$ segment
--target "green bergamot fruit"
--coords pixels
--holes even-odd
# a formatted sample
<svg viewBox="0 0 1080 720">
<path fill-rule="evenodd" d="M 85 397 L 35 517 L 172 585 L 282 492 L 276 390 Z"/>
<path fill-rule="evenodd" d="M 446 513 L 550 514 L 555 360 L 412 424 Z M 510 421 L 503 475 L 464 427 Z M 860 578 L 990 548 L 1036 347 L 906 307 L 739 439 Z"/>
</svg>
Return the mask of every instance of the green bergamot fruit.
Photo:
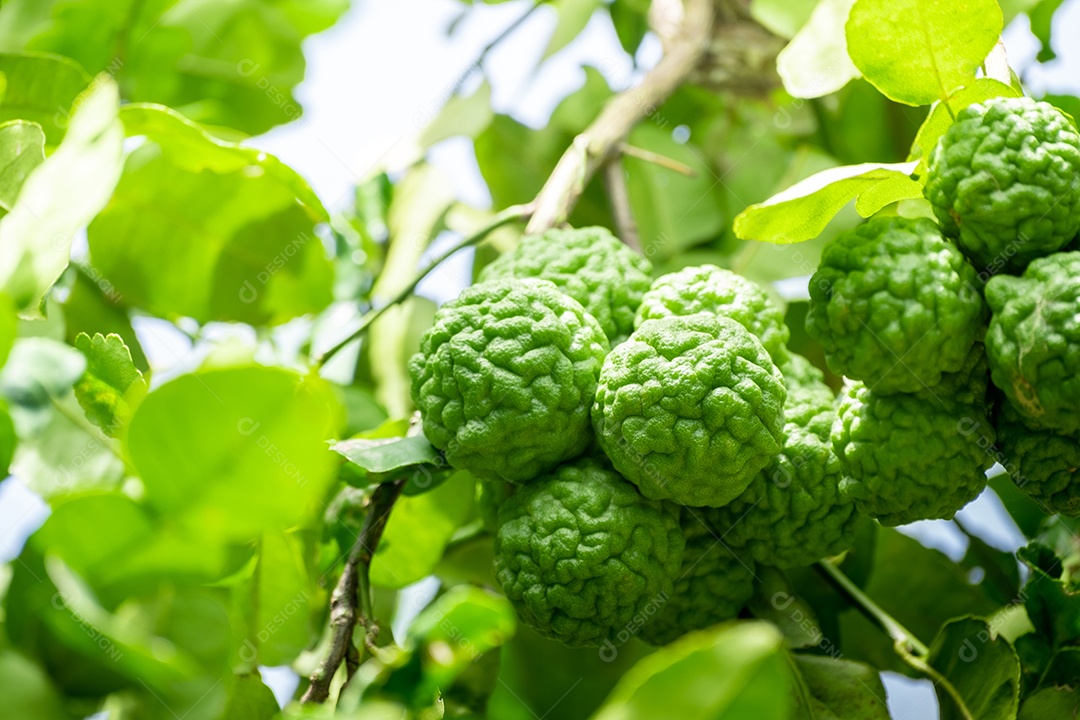
<svg viewBox="0 0 1080 720">
<path fill-rule="evenodd" d="M 589 411 L 608 344 L 600 325 L 575 300 L 557 290 L 552 283 L 541 280 L 505 280 L 475 285 L 437 311 L 433 327 L 423 335 L 419 352 L 409 361 L 412 399 L 422 414 L 424 434 L 435 447 L 443 451 L 450 466 L 469 471 L 482 478 L 522 483 L 583 452 L 590 442 Z"/>
<path fill-rule="evenodd" d="M 546 636 L 571 645 L 594 645 L 609 641 L 637 621 L 647 606 L 671 594 L 682 560 L 684 544 L 677 506 L 646 499 L 602 458 L 588 457 L 557 467 L 554 472 L 520 488 L 501 505 L 494 551 L 496 579 L 524 622 Z"/>
<path fill-rule="evenodd" d="M 925 519 L 949 519 L 982 491 L 986 484 L 985 472 L 995 461 L 993 430 L 988 419 L 988 403 L 962 403 L 939 392 L 936 397 L 920 394 L 878 395 L 858 381 L 849 383 L 842 394 L 831 436 L 834 451 L 843 463 L 845 475 L 840 487 L 843 494 L 852 499 L 862 513 L 877 518 L 883 525 L 894 526 Z"/>
<path fill-rule="evenodd" d="M 1016 410 L 1026 419 L 1043 427 L 1065 433 L 1080 432 L 1080 312 L 1080 251 L 1056 254 L 1033 261 L 1021 277 L 996 276 L 987 283 L 986 296 L 992 312 L 986 343 L 994 384 L 1003 391 Z"/>
<path fill-rule="evenodd" d="M 1067 435 L 1033 427 L 1007 402 L 1003 401 L 999 406 L 995 424 L 1000 462 L 1018 488 L 1034 500 L 1049 514 L 1058 513 L 1072 518 L 1080 517 L 1080 441 L 1078 435 Z"/>
<path fill-rule="evenodd" d="M 681 568 L 672 593 L 641 629 L 641 638 L 654 645 L 666 645 L 684 634 L 736 618 L 753 595 L 755 575 L 754 561 L 748 557 L 737 557 L 693 511 L 685 510 L 682 524 L 686 544 Z"/>
<path fill-rule="evenodd" d="M 956 247 L 944 239 L 931 220 L 879 217 L 835 238 L 824 249 L 819 268 L 810 281 L 810 306 L 806 321 L 807 332 L 823 345 L 829 367 L 837 374 L 863 381 L 877 393 L 915 392 L 939 383 L 942 373 L 958 370 L 980 333 L 985 313 L 977 275 Z"/>
<path fill-rule="evenodd" d="M 1021 270 L 1030 260 L 1059 250 L 1075 237 L 1080 227 L 1080 135 L 1067 118 L 1051 105 L 1028 98 L 996 98 L 964 108 L 935 147 L 930 158 L 925 193 L 944 229 L 987 275 L 1006 269 Z"/>
<path fill-rule="evenodd" d="M 812 432 L 823 440 L 828 440 L 835 412 L 836 397 L 832 390 L 825 382 L 824 373 L 804 357 L 792 352 L 789 361 L 779 366 L 787 388 L 787 397 L 784 411 L 786 423 L 793 424 Z"/>
<path fill-rule="evenodd" d="M 784 423 L 783 409 L 786 392 L 781 375 L 758 340 L 734 320 L 703 314 L 647 320 L 625 342 L 610 353 L 603 364 L 592 414 L 598 441 L 618 471 L 636 484 L 647 498 L 671 500 L 687 506 L 719 506 L 734 500 L 779 451 Z"/>
<path fill-rule="evenodd" d="M 479 277 L 481 281 L 509 278 L 538 278 L 552 281 L 562 291 L 575 299 L 598 320 L 612 344 L 620 343 L 632 332 L 635 314 L 643 295 L 651 283 L 652 265 L 647 259 L 630 249 L 602 226 L 576 229 L 552 229 L 542 234 L 524 237 L 515 249 L 504 254 L 483 269 Z"/>
<path fill-rule="evenodd" d="M 704 265 L 697 267 L 688 267 L 658 278 L 642 299 L 637 315 L 637 326 L 648 320 L 672 316 L 687 316 L 701 312 L 712 313 L 736 321 L 758 338 L 777 364 L 787 359 L 786 344 L 789 338 L 789 330 L 784 322 L 784 314 L 763 289 L 751 281 L 731 271 L 712 265 Z"/>
</svg>

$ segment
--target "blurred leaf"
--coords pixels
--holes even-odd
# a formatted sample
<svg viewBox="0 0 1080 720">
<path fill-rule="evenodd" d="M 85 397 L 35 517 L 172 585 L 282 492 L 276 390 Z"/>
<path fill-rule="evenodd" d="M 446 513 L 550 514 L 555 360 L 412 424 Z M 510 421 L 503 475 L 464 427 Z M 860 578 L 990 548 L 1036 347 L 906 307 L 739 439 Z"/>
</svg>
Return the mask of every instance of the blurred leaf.
<svg viewBox="0 0 1080 720">
<path fill-rule="evenodd" d="M 96 334 L 92 337 L 84 333 L 76 338 L 75 346 L 87 359 L 86 372 L 74 386 L 75 394 L 88 419 L 112 437 L 116 437 L 147 390 L 147 384 L 142 374 L 134 365 L 131 354 L 119 335 L 111 334 L 107 336 Z"/>
<path fill-rule="evenodd" d="M 908 157 L 909 160 L 920 159 L 916 174 L 921 176 L 925 174 L 930 156 L 938 141 L 953 123 L 956 114 L 968 106 L 996 97 L 1019 97 L 1021 93 L 999 81 L 987 78 L 978 78 L 965 87 L 953 92 L 947 100 L 936 103 L 919 130 Z"/>
<path fill-rule="evenodd" d="M 855 0 L 821 0 L 815 7 L 808 20 L 777 57 L 777 69 L 788 93 L 797 98 L 816 98 L 838 91 L 851 80 L 859 77 L 859 72 L 848 56 L 847 43 L 844 33 L 844 26 Z"/>
<path fill-rule="evenodd" d="M 1052 29 L 1054 16 L 1063 4 L 1065 0 L 1041 0 L 1028 11 L 1030 22 L 1031 33 L 1040 41 L 1041 46 L 1036 59 L 1041 63 L 1049 62 L 1055 59 L 1057 55 L 1053 47 Z"/>
<path fill-rule="evenodd" d="M 985 621 L 968 617 L 950 621 L 945 624 L 930 647 L 929 663 L 947 678 L 960 694 L 973 720 L 1011 720 L 1016 717 L 1019 705 L 1019 685 L 1020 663 L 1010 643 L 996 635 Z M 959 711 L 953 699 L 938 684 L 936 687 L 942 720 L 952 720 L 967 716 Z"/>
<path fill-rule="evenodd" d="M 620 2 L 612 2 L 608 6 L 612 22 L 621 45 L 626 52 L 633 56 L 640 46 L 649 29 L 647 15 L 650 4 L 649 0 L 624 0 Z"/>
<path fill-rule="evenodd" d="M 66 395 L 88 366 L 85 358 L 77 351 L 62 343 L 44 338 L 24 338 L 16 342 L 5 366 L 0 373 L 0 393 L 14 404 L 29 410 L 41 409 L 49 405 L 51 397 Z"/>
<path fill-rule="evenodd" d="M 164 317 L 189 316 L 204 322 L 214 320 L 272 324 L 324 309 L 332 299 L 332 268 L 314 227 L 326 217 L 324 209 L 305 181 L 275 158 L 255 150 L 215 140 L 199 128 L 167 109 L 149 106 L 126 107 L 121 115 L 130 134 L 153 141 L 130 155 L 113 200 L 88 229 L 92 261 L 127 304 L 142 307 Z"/>
<path fill-rule="evenodd" d="M 272 690 L 265 684 L 257 673 L 237 676 L 231 688 L 227 706 L 221 717 L 231 720 L 270 720 L 277 717 L 280 709 Z"/>
<path fill-rule="evenodd" d="M 1060 558 L 1054 550 L 1047 546 L 1036 542 L 1020 549 L 1016 555 L 1029 566 L 1031 573 L 1022 595 L 1029 617 L 1039 636 L 1046 639 L 1052 648 L 1074 643 L 1080 636 L 1080 588 L 1076 587 L 1072 579 L 1076 558 Z"/>
<path fill-rule="evenodd" d="M 783 244 L 802 242 L 818 236 L 833 217 L 851 200 L 857 199 L 856 208 L 863 217 L 867 217 L 891 202 L 922 195 L 922 184 L 909 178 L 918 163 L 911 162 L 895 164 L 866 163 L 859 165 L 834 168 L 820 172 L 792 186 L 762 203 L 749 206 L 734 221 L 735 234 L 740 238 Z"/>
<path fill-rule="evenodd" d="M 867 79 L 884 94 L 894 100 L 912 105 L 925 105 L 948 97 L 953 91 L 970 83 L 977 69 L 997 43 L 1003 27 L 1002 12 L 996 0 L 965 0 L 959 3 L 929 3 L 922 0 L 858 0 L 852 9 L 846 25 L 846 34 L 851 60 Z"/>
<path fill-rule="evenodd" d="M 68 714 L 64 708 L 63 698 L 40 667 L 19 653 L 12 651 L 1 651 L 0 656 L 0 694 L 4 699 L 5 713 L 12 718 L 23 718 L 37 720 L 71 720 L 72 716 Z"/>
<path fill-rule="evenodd" d="M 979 537 L 962 529 L 968 540 L 968 548 L 960 563 L 969 573 L 977 572 L 983 575 L 980 584 L 988 595 L 1005 607 L 1015 601 L 1020 590 L 1020 571 L 1018 563 L 1013 553 L 994 548 Z"/>
<path fill-rule="evenodd" d="M 64 57 L 39 53 L 21 54 L 1 53 L 0 58 L 0 71 L 6 79 L 6 89 L 0 104 L 0 121 L 20 119 L 36 123 L 42 128 L 49 148 L 55 148 L 60 142 L 73 119 L 72 114 L 78 106 L 76 101 L 93 79 L 76 63 Z M 0 8 L 0 21 L 14 13 L 11 3 L 5 2 Z"/>
<path fill-rule="evenodd" d="M 0 291 L 0 369 L 5 364 L 15 341 L 18 329 L 18 318 L 15 306 L 8 296 Z"/>
<path fill-rule="evenodd" d="M 311 625 L 311 589 L 302 544 L 295 535 L 281 532 L 268 532 L 263 535 L 258 547 L 257 561 L 250 591 L 241 592 L 242 615 L 250 623 L 241 658 L 247 663 L 274 666 L 290 664 L 313 641 L 313 629 Z"/>
<path fill-rule="evenodd" d="M 466 472 L 456 472 L 444 483 L 430 492 L 418 495 L 401 497 L 395 505 L 371 564 L 370 575 L 372 584 L 386 588 L 402 588 L 429 575 L 438 563 L 448 542 L 467 517 L 472 509 L 474 497 L 474 478 Z"/>
<path fill-rule="evenodd" d="M 802 654 L 795 654 L 795 663 L 813 699 L 818 703 L 813 716 L 817 720 L 890 720 L 886 702 L 886 693 L 878 671 L 870 666 L 844 659 Z"/>
<path fill-rule="evenodd" d="M 552 56 L 571 42 L 583 31 L 594 13 L 601 5 L 600 0 L 551 0 L 551 6 L 556 10 L 558 19 L 553 33 L 542 56 L 542 60 Z"/>
<path fill-rule="evenodd" d="M 5 212 L 13 209 L 19 192 L 28 175 L 44 161 L 45 136 L 40 125 L 36 123 L 22 120 L 12 120 L 0 124 L 0 206 Z M 0 103 L 0 111 L 4 107 Z"/>
<path fill-rule="evenodd" d="M 1037 533 L 1040 525 L 1045 518 L 1043 510 L 1027 495 L 1017 488 L 1006 473 L 1002 473 L 989 478 L 989 484 L 991 488 L 1001 501 L 1005 508 L 1024 536 L 1032 539 Z"/>
<path fill-rule="evenodd" d="M 14 424 L 8 411 L 6 403 L 0 400 L 0 477 L 6 478 L 9 473 L 9 469 L 15 454 L 18 440 Z"/>
<path fill-rule="evenodd" d="M 180 525 L 214 538 L 251 539 L 266 530 L 282 529 L 311 519 L 333 473 L 333 457 L 324 442 L 335 435 L 340 411 L 330 390 L 316 378 L 302 379 L 293 372 L 254 366 L 196 372 L 178 377 L 148 394 L 131 420 L 126 441 L 127 453 L 144 482 L 147 503 Z"/>
<path fill-rule="evenodd" d="M 0 220 L 0 284 L 27 318 L 42 317 L 40 306 L 46 294 L 67 267 L 73 236 L 99 212 L 108 200 L 120 175 L 123 134 L 117 115 L 119 97 L 115 82 L 100 77 L 75 103 L 75 110 L 63 142 L 49 158 L 32 172 L 23 185 L 14 208 Z"/>
<path fill-rule="evenodd" d="M 751 0 L 750 11 L 753 18 L 775 34 L 784 38 L 791 39 L 808 20 L 817 4 L 817 0 Z"/>
<path fill-rule="evenodd" d="M 49 16 L 32 18 L 37 22 L 19 23 L 18 16 L 34 12 L 29 7 L 41 0 L 8 0 L 0 11 L 0 28 L 10 28 L 0 35 L 4 49 L 29 48 L 57 53 L 73 58 L 93 73 L 106 71 L 116 76 L 127 100 L 157 102 L 175 107 L 194 120 L 256 134 L 301 117 L 301 108 L 291 93 L 304 76 L 305 65 L 300 44 L 305 37 L 332 25 L 348 6 L 347 0 L 321 0 L 317 2 L 245 0 L 81 0 L 77 2 L 57 2 Z"/>
<path fill-rule="evenodd" d="M 441 457 L 437 451 L 423 435 L 408 437 L 376 439 L 357 438 L 341 441 L 330 448 L 366 471 L 376 473 L 386 473 L 419 464 L 441 464 Z"/>
<path fill-rule="evenodd" d="M 757 572 L 759 581 L 755 584 L 753 597 L 747 607 L 755 618 L 771 622 L 784 634 L 786 645 L 792 648 L 817 647 L 829 642 L 823 635 L 814 611 L 806 601 L 797 596 L 783 573 L 775 568 L 760 567 Z"/>
<path fill-rule="evenodd" d="M 1080 715 L 1080 690 L 1073 687 L 1064 688 L 1044 688 L 1027 697 L 1021 705 L 1017 720 L 1045 720 L 1049 718 L 1074 718 Z"/>
<path fill-rule="evenodd" d="M 637 718 L 677 717 L 689 720 L 719 718 L 787 718 L 792 680 L 785 656 L 782 635 L 769 624 L 760 622 L 737 622 L 689 634 L 640 661 L 624 676 L 595 716 L 596 720 L 633 720 Z"/>
<path fill-rule="evenodd" d="M 134 330 L 129 316 L 116 289 L 93 268 L 76 264 L 74 281 L 62 307 L 65 340 L 73 346 L 79 334 L 115 334 L 120 336 L 129 350 L 135 367 L 144 372 L 149 371 L 149 364 Z"/>
</svg>

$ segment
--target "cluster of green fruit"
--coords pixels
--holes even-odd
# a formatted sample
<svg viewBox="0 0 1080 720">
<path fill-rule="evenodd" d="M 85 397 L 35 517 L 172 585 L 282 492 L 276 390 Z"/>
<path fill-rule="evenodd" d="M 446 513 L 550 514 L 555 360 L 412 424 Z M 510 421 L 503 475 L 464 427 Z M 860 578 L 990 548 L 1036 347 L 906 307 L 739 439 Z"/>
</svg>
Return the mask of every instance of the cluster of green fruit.
<svg viewBox="0 0 1080 720">
<path fill-rule="evenodd" d="M 485 268 L 477 283 L 441 309 L 410 365 L 413 398 L 422 415 L 424 432 L 452 466 L 468 470 L 482 480 L 481 504 L 492 511 L 497 579 L 525 621 L 544 634 L 574 645 L 598 644 L 635 634 L 655 644 L 736 616 L 752 595 L 757 563 L 784 568 L 805 565 L 848 548 L 862 519 L 852 502 L 839 494 L 843 470 L 828 441 L 835 399 L 820 370 L 785 348 L 789 335 L 782 313 L 763 290 L 735 273 L 714 266 L 692 267 L 652 280 L 651 264 L 602 228 L 558 230 L 524 238 L 517 248 Z"/>
<path fill-rule="evenodd" d="M 478 283 L 441 308 L 410 365 L 413 395 L 427 437 L 452 466 L 477 475 L 495 534 L 495 576 L 523 619 L 543 634 L 573 645 L 598 644 L 635 634 L 657 644 L 738 615 L 753 594 L 757 567 L 794 568 L 843 553 L 869 517 L 887 525 L 952 516 L 984 489 L 987 469 L 1000 459 L 1021 488 L 1057 512 L 1080 513 L 1080 491 L 1073 492 L 1072 474 L 1080 463 L 1080 325 L 1078 309 L 1080 252 L 1060 252 L 1080 231 L 1080 134 L 1057 109 L 1025 99 L 1000 99 L 969 107 L 941 139 L 929 163 L 927 195 L 938 218 L 879 217 L 829 243 L 811 283 L 807 331 L 822 344 L 831 370 L 849 378 L 838 399 L 813 364 L 788 350 L 789 328 L 765 291 L 741 276 L 715 266 L 689 267 L 651 281 L 652 266 L 602 228 L 554 230 L 528 238 L 483 270 Z"/>
</svg>

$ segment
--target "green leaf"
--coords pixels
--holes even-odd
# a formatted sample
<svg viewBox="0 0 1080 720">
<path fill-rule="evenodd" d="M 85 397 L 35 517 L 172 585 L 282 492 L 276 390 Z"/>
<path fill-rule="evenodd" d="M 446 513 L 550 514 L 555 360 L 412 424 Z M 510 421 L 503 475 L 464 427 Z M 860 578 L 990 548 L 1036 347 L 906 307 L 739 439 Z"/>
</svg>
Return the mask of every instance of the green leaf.
<svg viewBox="0 0 1080 720">
<path fill-rule="evenodd" d="M 237 676 L 231 688 L 227 706 L 220 717 L 232 720 L 270 720 L 277 717 L 280 709 L 276 699 L 271 689 L 265 685 L 258 673 Z"/>
<path fill-rule="evenodd" d="M 792 680 L 785 656 L 782 635 L 769 624 L 761 622 L 737 622 L 689 634 L 640 661 L 626 674 L 594 717 L 598 720 L 629 720 L 677 717 L 689 720 L 721 718 L 784 718 L 788 716 Z"/>
<path fill-rule="evenodd" d="M 1055 550 L 1036 541 L 1019 550 L 1017 556 L 1029 566 L 1031 573 L 1022 595 L 1028 615 L 1039 636 L 1050 642 L 1053 649 L 1080 640 L 1080 591 L 1065 573 L 1063 568 L 1076 561 L 1074 557 L 1060 558 Z"/>
<path fill-rule="evenodd" d="M 1065 0 L 1042 0 L 1028 11 L 1031 31 L 1040 42 L 1041 46 L 1036 59 L 1042 63 L 1050 62 L 1058 56 L 1053 48 L 1052 29 L 1054 16 L 1063 4 Z"/>
<path fill-rule="evenodd" d="M 116 437 L 147 390 L 147 384 L 142 374 L 135 366 L 130 352 L 119 335 L 111 334 L 107 336 L 96 334 L 92 337 L 84 333 L 76 338 L 75 346 L 87 359 L 86 372 L 74 386 L 75 393 L 89 420 L 102 429 L 111 437 Z"/>
<path fill-rule="evenodd" d="M 796 665 L 813 699 L 817 703 L 813 717 L 817 720 L 889 720 L 885 689 L 877 670 L 865 664 L 843 659 L 815 655 L 797 654 L 795 658 Z"/>
<path fill-rule="evenodd" d="M 45 137 L 41 126 L 36 123 L 22 120 L 13 120 L 0 124 L 0 206 L 5 212 L 13 209 L 19 192 L 28 175 L 45 160 L 44 148 L 45 144 Z"/>
<path fill-rule="evenodd" d="M 106 204 L 120 175 L 123 132 L 117 117 L 118 89 L 111 79 L 99 78 L 76 102 L 68 131 L 58 149 L 26 179 L 13 210 L 0 220 L 0 285 L 14 300 L 25 317 L 42 318 L 40 307 L 46 294 L 67 267 L 73 238 Z"/>
<path fill-rule="evenodd" d="M 552 56 L 571 42 L 583 31 L 594 13 L 601 5 L 600 0 L 551 0 L 551 6 L 557 11 L 558 21 L 541 59 L 544 60 Z"/>
<path fill-rule="evenodd" d="M 241 659 L 247 663 L 274 666 L 290 664 L 313 641 L 312 614 L 312 589 L 305 561 L 303 544 L 294 534 L 278 532 L 264 533 L 258 548 L 258 558 L 250 592 L 241 593 L 242 616 L 249 621 L 249 631 L 241 652 Z"/>
<path fill-rule="evenodd" d="M 1028 696 L 1022 703 L 1017 720 L 1045 720 L 1049 718 L 1073 718 L 1080 714 L 1080 690 L 1072 686 L 1060 688 L 1044 688 Z"/>
<path fill-rule="evenodd" d="M 633 57 L 636 53 L 649 30 L 647 15 L 651 3 L 647 0 L 626 0 L 622 2 L 612 3 L 607 6 L 618 38 L 624 50 Z"/>
<path fill-rule="evenodd" d="M 429 575 L 441 559 L 444 550 L 454 533 L 468 518 L 473 506 L 475 480 L 468 472 L 456 472 L 445 482 L 430 492 L 418 495 L 401 497 L 394 507 L 371 565 L 370 575 L 372 583 L 378 586 L 392 589 L 404 587 Z"/>
<path fill-rule="evenodd" d="M 859 77 L 859 72 L 848 56 L 847 43 L 843 29 L 855 0 L 821 0 L 815 7 L 809 19 L 777 57 L 777 69 L 788 93 L 797 98 L 815 98 L 838 91 L 851 80 Z"/>
<path fill-rule="evenodd" d="M 817 0 L 752 0 L 750 6 L 750 13 L 755 20 L 780 37 L 789 39 L 793 38 L 809 19 L 817 4 Z"/>
<path fill-rule="evenodd" d="M 910 105 L 926 105 L 946 98 L 956 89 L 970 84 L 977 69 L 997 43 L 1003 27 L 1002 12 L 996 0 L 963 0 L 951 3 L 927 2 L 923 0 L 856 0 L 845 27 L 849 53 L 855 65 L 870 82 L 889 98 Z"/>
<path fill-rule="evenodd" d="M 999 81 L 987 78 L 977 78 L 967 86 L 952 93 L 947 100 L 935 103 L 926 119 L 920 127 L 908 157 L 909 160 L 920 159 L 916 174 L 921 176 L 925 174 L 929 158 L 938 141 L 953 123 L 956 114 L 968 106 L 996 97 L 1019 97 L 1022 93 Z"/>
<path fill-rule="evenodd" d="M 21 654 L 13 651 L 1 651 L 0 656 L 0 694 L 4 699 L 5 712 L 9 717 L 39 720 L 70 720 L 71 716 L 65 711 L 62 697 L 42 668 Z"/>
<path fill-rule="evenodd" d="M 794 185 L 762 203 L 749 206 L 734 221 L 734 231 L 739 238 L 782 244 L 797 243 L 817 237 L 836 214 L 853 199 L 857 199 L 856 208 L 865 218 L 891 202 L 922 196 L 922 184 L 909 178 L 918 163 L 910 162 L 893 164 L 868 163 L 834 168 L 820 172 Z"/>
<path fill-rule="evenodd" d="M 1019 705 L 1020 663 L 1011 645 L 1005 640 L 997 636 L 984 620 L 967 617 L 953 620 L 945 624 L 931 646 L 929 660 L 930 664 L 947 678 L 960 695 L 973 720 L 1011 720 L 1016 717 Z M 953 720 L 966 716 L 959 711 L 953 699 L 938 683 L 936 687 L 943 720 Z"/>
<path fill-rule="evenodd" d="M 326 219 L 325 210 L 307 184 L 296 173 L 266 153 L 217 140 L 170 110 L 151 106 L 126 107 L 121 114 L 129 135 L 146 137 L 151 142 L 131 154 L 110 206 L 88 227 L 92 263 L 110 283 L 125 304 L 141 307 L 164 317 L 189 316 L 201 321 L 236 321 L 259 325 L 274 324 L 324 309 L 332 299 L 332 266 L 315 231 L 316 224 Z"/>
<path fill-rule="evenodd" d="M 14 424 L 8 410 L 6 403 L 0 402 L 0 477 L 6 478 L 9 473 L 9 469 L 15 454 L 18 440 Z"/>
<path fill-rule="evenodd" d="M 85 358 L 75 350 L 61 343 L 44 338 L 24 338 L 16 342 L 5 366 L 0 373 L 0 393 L 15 405 L 32 410 L 48 407 L 51 398 L 65 395 L 84 372 L 87 365 Z"/>
<path fill-rule="evenodd" d="M 101 334 L 106 335 L 115 334 L 120 336 L 130 351 L 134 365 L 142 372 L 149 371 L 149 363 L 133 328 L 127 311 L 117 290 L 95 268 L 77 264 L 74 282 L 62 306 L 64 329 L 64 339 L 70 344 L 74 345 L 77 337 L 82 333 L 90 335 Z"/>
<path fill-rule="evenodd" d="M 829 642 L 824 636 L 813 610 L 805 600 L 796 596 L 784 573 L 774 568 L 760 567 L 757 572 L 758 580 L 755 584 L 754 595 L 746 607 L 755 618 L 771 622 L 784 634 L 787 646 L 792 648 L 817 647 Z"/>
<path fill-rule="evenodd" d="M 176 378 L 148 394 L 130 420 L 125 450 L 142 478 L 148 504 L 182 526 L 214 538 L 251 539 L 267 530 L 282 529 L 311 520 L 333 473 L 333 457 L 324 442 L 335 435 L 341 411 L 331 391 L 316 378 L 303 379 L 290 371 L 261 367 L 240 367 L 201 371 Z"/>
<path fill-rule="evenodd" d="M 18 318 L 14 304 L 6 294 L 0 292 L 0 369 L 5 364 L 16 338 L 18 327 Z"/>
<path fill-rule="evenodd" d="M 337 443 L 330 448 L 370 473 L 387 473 L 411 466 L 423 464 L 441 465 L 442 459 L 438 452 L 423 435 L 419 436 L 379 439 L 354 438 Z"/>
<path fill-rule="evenodd" d="M 0 71 L 6 79 L 6 89 L 0 104 L 0 121 L 19 119 L 36 123 L 43 129 L 48 148 L 54 148 L 59 144 L 73 119 L 73 113 L 78 106 L 77 98 L 86 90 L 92 79 L 80 65 L 64 57 L 39 53 L 0 54 Z M 0 9 L 0 17 L 12 13 L 7 2 Z"/>
</svg>

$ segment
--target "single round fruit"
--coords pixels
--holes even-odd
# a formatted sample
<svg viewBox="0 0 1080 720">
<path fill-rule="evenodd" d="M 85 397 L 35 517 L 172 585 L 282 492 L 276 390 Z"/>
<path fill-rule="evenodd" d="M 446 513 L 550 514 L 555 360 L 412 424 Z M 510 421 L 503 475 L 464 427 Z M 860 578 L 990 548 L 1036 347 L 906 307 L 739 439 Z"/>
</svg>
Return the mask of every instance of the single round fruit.
<svg viewBox="0 0 1080 720">
<path fill-rule="evenodd" d="M 988 419 L 988 405 L 962 403 L 940 394 L 935 398 L 912 394 L 878 395 L 859 382 L 852 382 L 842 394 L 831 437 L 834 451 L 841 458 L 846 476 L 840 485 L 841 493 L 852 499 L 863 514 L 875 517 L 884 525 L 893 526 L 926 519 L 949 519 L 982 491 L 986 484 L 985 472 L 995 461 L 993 430 Z"/>
<path fill-rule="evenodd" d="M 702 313 L 697 315 L 646 320 L 626 342 L 611 351 L 603 365 L 592 414 L 598 441 L 618 471 L 636 484 L 647 498 L 671 500 L 686 506 L 721 506 L 738 496 L 760 470 L 767 466 L 780 449 L 784 420 L 783 409 L 786 392 L 781 375 L 758 340 L 735 321 Z"/>
<path fill-rule="evenodd" d="M 742 494 L 726 506 L 706 511 L 706 516 L 718 534 L 736 553 L 747 554 L 760 564 L 784 569 L 809 565 L 823 558 L 839 554 L 850 547 L 863 519 L 851 499 L 840 492 L 841 483 L 845 477 L 842 464 L 829 443 L 810 430 L 788 422 L 783 448 L 770 467 L 758 474 Z"/>
<path fill-rule="evenodd" d="M 435 447 L 443 451 L 449 464 L 486 479 L 523 483 L 584 451 L 590 442 L 589 410 L 608 343 L 598 323 L 573 299 L 557 290 L 552 283 L 541 280 L 505 280 L 475 285 L 438 310 L 433 325 L 422 337 L 420 351 L 410 360 L 411 397 L 422 414 L 424 434 Z"/>
<path fill-rule="evenodd" d="M 754 594 L 755 562 L 748 557 L 738 557 L 705 525 L 699 515 L 685 511 L 682 525 L 686 541 L 682 565 L 672 593 L 641 629 L 641 638 L 652 645 L 666 645 L 684 634 L 736 618 Z"/>
<path fill-rule="evenodd" d="M 1034 428 L 1007 402 L 1001 402 L 995 424 L 999 460 L 1017 487 L 1040 505 L 1047 514 L 1057 513 L 1075 518 L 1080 516 L 1080 440 L 1076 434 L 1066 435 L 1043 429 Z"/>
<path fill-rule="evenodd" d="M 996 98 L 964 108 L 935 147 L 930 158 L 925 193 L 945 231 L 986 274 L 1021 269 L 1032 259 L 1054 252 L 1072 240 L 1080 229 L 1080 134 L 1060 111 L 1047 103 L 1025 98 Z"/>
<path fill-rule="evenodd" d="M 785 405 L 785 422 L 808 430 L 824 440 L 828 439 L 835 414 L 836 397 L 832 390 L 825 382 L 824 373 L 803 356 L 792 353 L 788 362 L 780 366 L 787 390 L 787 397 Z"/>
<path fill-rule="evenodd" d="M 601 458 L 592 457 L 561 465 L 554 471 L 521 488 L 503 502 L 499 512 L 499 527 L 495 540 L 495 576 L 522 620 L 542 634 L 570 645 L 597 645 L 626 629 L 648 605 L 671 593 L 682 561 L 684 544 L 677 506 L 646 499 Z"/>
<path fill-rule="evenodd" d="M 715 314 L 736 321 L 758 338 L 777 364 L 787 360 L 788 353 L 786 346 L 790 333 L 784 322 L 784 314 L 761 287 L 734 272 L 712 265 L 704 265 L 697 267 L 688 267 L 658 278 L 642 299 L 637 315 L 637 327 L 648 320 L 674 316 L 686 316 L 702 312 Z"/>
<path fill-rule="evenodd" d="M 981 331 L 985 314 L 978 276 L 955 246 L 945 240 L 934 223 L 924 218 L 878 217 L 832 240 L 824 250 L 819 268 L 810 281 L 810 304 L 806 322 L 807 332 L 822 344 L 829 367 L 837 374 L 864 381 L 877 393 L 915 392 L 939 383 L 942 373 L 958 370 Z"/>
<path fill-rule="evenodd" d="M 509 278 L 538 278 L 550 281 L 576 300 L 597 319 L 612 344 L 623 341 L 633 330 L 635 313 L 651 282 L 652 266 L 648 260 L 629 248 L 602 226 L 576 229 L 552 229 L 542 234 L 524 237 L 513 251 L 505 253 L 483 269 L 479 277 L 480 282 Z"/>
<path fill-rule="evenodd" d="M 996 276 L 986 286 L 986 296 L 992 312 L 986 343 L 994 384 L 1001 389 L 1020 415 L 1039 426 L 1065 433 L 1080 433 L 1080 281 L 1080 251 L 1056 254 L 1033 261 L 1021 277 Z"/>
</svg>

